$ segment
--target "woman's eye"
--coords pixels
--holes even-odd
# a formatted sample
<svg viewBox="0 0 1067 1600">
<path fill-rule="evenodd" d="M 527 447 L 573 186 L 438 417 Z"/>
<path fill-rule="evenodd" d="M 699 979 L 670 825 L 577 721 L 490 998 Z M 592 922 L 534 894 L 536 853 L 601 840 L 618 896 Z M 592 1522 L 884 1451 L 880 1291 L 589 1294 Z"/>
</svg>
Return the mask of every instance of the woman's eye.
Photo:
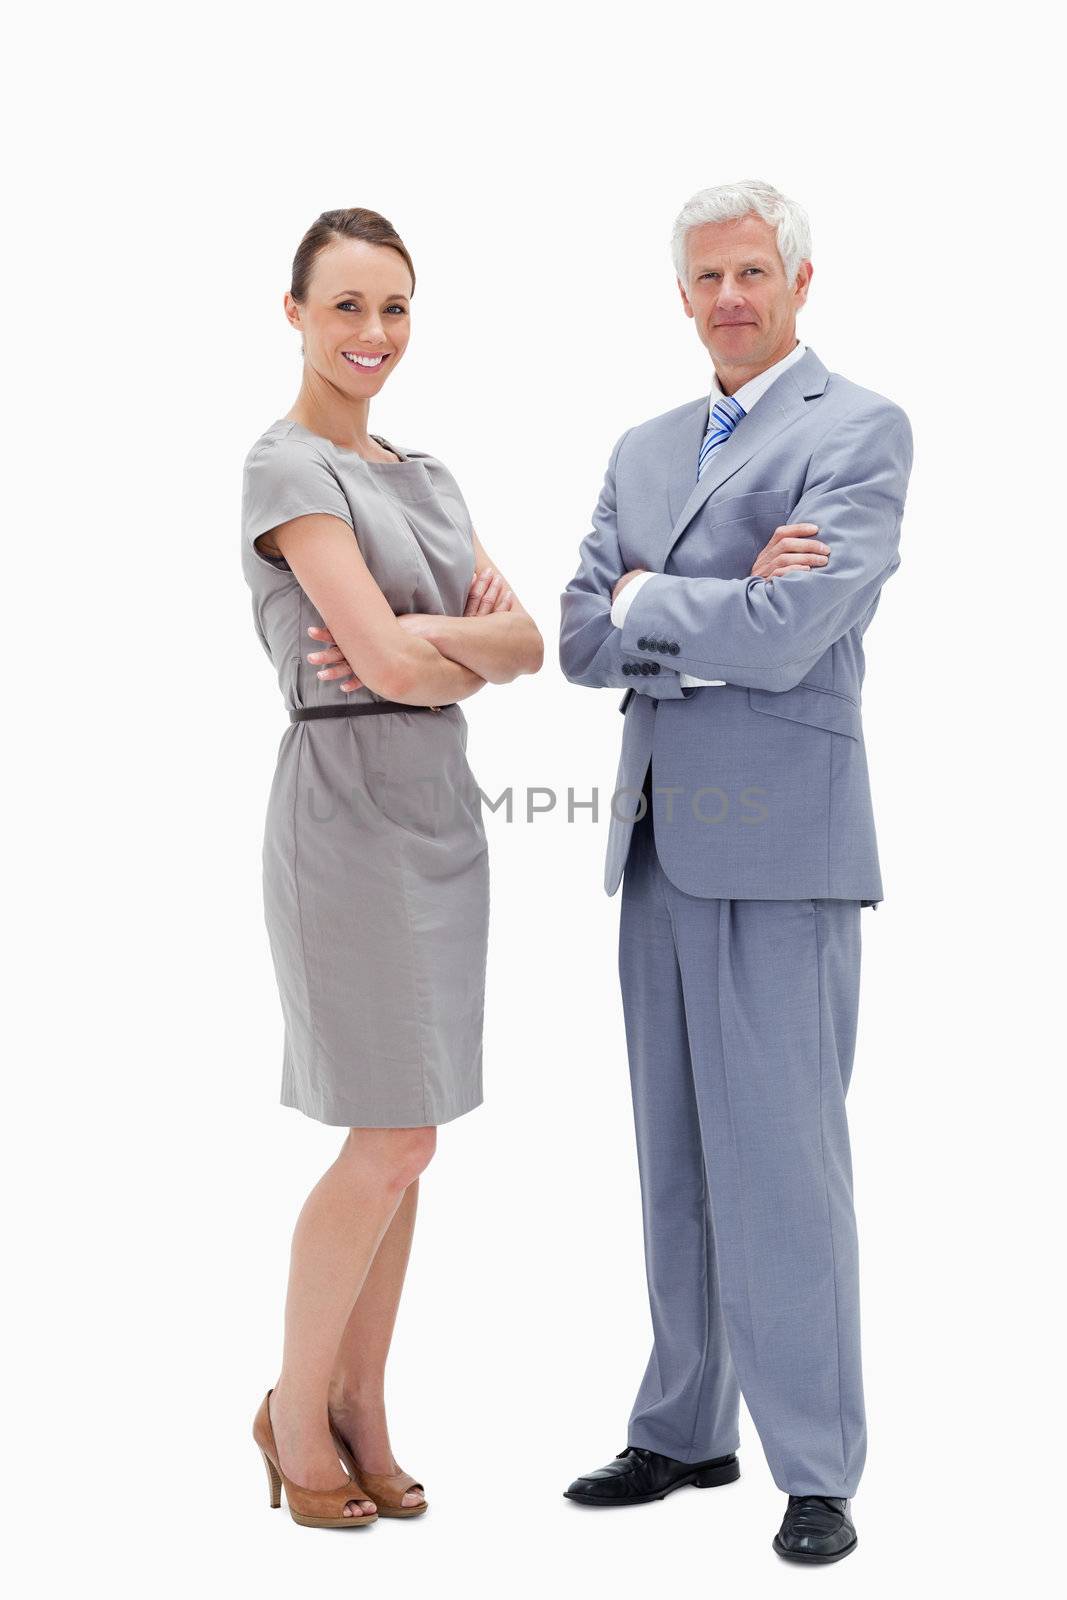
<svg viewBox="0 0 1067 1600">
<path fill-rule="evenodd" d="M 354 309 L 358 309 L 355 303 L 350 301 L 339 303 L 337 309 L 343 310 L 351 306 Z"/>
<path fill-rule="evenodd" d="M 399 305 L 393 305 L 386 308 L 387 310 L 396 312 L 401 315 L 406 314 L 406 307 Z"/>
</svg>

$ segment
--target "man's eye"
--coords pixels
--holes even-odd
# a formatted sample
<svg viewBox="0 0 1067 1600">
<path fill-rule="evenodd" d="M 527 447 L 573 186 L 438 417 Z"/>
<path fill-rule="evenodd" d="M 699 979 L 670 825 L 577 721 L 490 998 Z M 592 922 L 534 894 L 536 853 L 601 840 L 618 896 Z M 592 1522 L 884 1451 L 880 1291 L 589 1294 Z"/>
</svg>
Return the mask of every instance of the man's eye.
<svg viewBox="0 0 1067 1600">
<path fill-rule="evenodd" d="M 347 301 L 339 304 L 337 308 L 342 310 L 351 307 L 354 309 L 358 309 L 355 302 Z"/>
<path fill-rule="evenodd" d="M 406 310 L 407 308 L 401 305 L 393 305 L 386 308 L 388 310 L 397 312 L 402 315 L 406 314 Z"/>
</svg>

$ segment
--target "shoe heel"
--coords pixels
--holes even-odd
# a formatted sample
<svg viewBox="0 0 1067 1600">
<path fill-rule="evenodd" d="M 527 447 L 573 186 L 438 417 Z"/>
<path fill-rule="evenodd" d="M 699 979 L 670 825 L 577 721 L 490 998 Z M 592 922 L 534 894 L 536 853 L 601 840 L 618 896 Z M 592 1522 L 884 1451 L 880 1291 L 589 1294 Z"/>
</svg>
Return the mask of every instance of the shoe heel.
<svg viewBox="0 0 1067 1600">
<path fill-rule="evenodd" d="M 261 1450 L 268 1478 L 271 1508 L 280 1508 L 282 1482 L 280 1474 L 266 1453 Z"/>
<path fill-rule="evenodd" d="M 701 1488 L 719 1486 L 739 1480 L 740 1474 L 739 1462 L 735 1459 L 722 1465 L 705 1469 L 693 1481 L 695 1487 Z"/>
</svg>

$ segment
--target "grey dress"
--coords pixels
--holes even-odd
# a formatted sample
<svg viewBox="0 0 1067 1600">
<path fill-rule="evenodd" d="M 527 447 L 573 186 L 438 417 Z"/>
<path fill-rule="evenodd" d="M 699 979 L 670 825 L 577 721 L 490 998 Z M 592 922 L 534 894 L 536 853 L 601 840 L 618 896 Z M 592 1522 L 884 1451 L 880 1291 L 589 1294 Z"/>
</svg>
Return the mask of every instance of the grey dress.
<svg viewBox="0 0 1067 1600">
<path fill-rule="evenodd" d="M 262 853 L 265 918 L 285 1025 L 280 1102 L 327 1124 L 360 1127 L 404 1127 L 442 1124 L 476 1107 L 482 1100 L 482 1033 L 489 908 L 489 866 L 479 791 L 466 759 L 467 721 L 457 703 L 439 712 L 399 711 L 289 723 L 282 734 L 266 816 Z M 423 452 L 394 450 L 400 461 L 374 464 L 285 418 L 272 424 L 251 449 L 244 464 L 241 566 L 252 593 L 255 630 L 276 671 L 286 709 L 382 699 L 366 687 L 343 695 L 336 680 L 320 681 L 305 655 L 318 647 L 306 628 L 326 625 L 285 562 L 254 547 L 257 536 L 300 514 L 329 513 L 349 523 L 368 567 L 396 614 L 416 612 L 462 615 L 474 569 L 472 524 L 458 485 L 441 462 Z"/>
</svg>

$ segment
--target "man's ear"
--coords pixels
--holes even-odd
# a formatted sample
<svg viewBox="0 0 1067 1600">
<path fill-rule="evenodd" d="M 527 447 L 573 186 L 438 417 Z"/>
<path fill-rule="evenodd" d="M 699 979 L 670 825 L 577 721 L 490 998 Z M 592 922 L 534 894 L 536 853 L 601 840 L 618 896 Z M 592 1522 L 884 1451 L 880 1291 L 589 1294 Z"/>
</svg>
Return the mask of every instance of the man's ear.
<svg viewBox="0 0 1067 1600">
<path fill-rule="evenodd" d="M 679 277 L 676 280 L 686 314 L 690 318 L 694 317 L 694 312 L 688 297 L 686 288 Z"/>
<path fill-rule="evenodd" d="M 795 309 L 799 309 L 805 303 L 813 274 L 813 265 L 809 260 L 801 263 L 797 276 L 794 292 Z"/>
</svg>

